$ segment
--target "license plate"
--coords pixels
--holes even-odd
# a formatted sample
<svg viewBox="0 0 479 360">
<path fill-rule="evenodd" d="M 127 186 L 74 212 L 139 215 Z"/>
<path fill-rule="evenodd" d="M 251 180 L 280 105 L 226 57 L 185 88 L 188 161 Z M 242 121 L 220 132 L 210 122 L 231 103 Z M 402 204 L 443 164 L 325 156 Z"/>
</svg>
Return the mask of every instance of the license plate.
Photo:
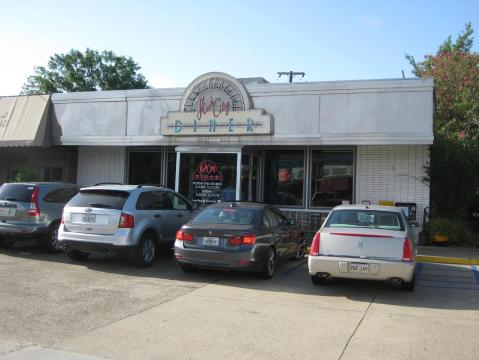
<svg viewBox="0 0 479 360">
<path fill-rule="evenodd" d="M 203 237 L 203 245 L 208 246 L 218 246 L 219 244 L 219 237 Z"/>
<path fill-rule="evenodd" d="M 9 207 L 7 208 L 0 208 L 0 216 L 4 216 L 9 217 L 16 215 L 15 214 L 16 209 L 14 208 Z"/>
<path fill-rule="evenodd" d="M 360 263 L 350 263 L 350 271 L 351 273 L 368 274 L 369 270 L 369 268 L 368 264 Z"/>
<path fill-rule="evenodd" d="M 96 222 L 96 215 L 92 214 L 82 214 L 82 222 L 87 223 L 92 223 Z"/>
</svg>

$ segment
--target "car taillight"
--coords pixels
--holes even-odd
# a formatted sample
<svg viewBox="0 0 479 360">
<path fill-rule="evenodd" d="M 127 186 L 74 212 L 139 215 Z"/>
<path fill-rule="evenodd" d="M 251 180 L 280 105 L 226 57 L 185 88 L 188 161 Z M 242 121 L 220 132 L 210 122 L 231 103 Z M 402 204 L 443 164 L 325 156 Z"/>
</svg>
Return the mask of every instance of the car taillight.
<svg viewBox="0 0 479 360">
<path fill-rule="evenodd" d="M 39 194 L 40 190 L 38 186 L 36 186 L 33 191 L 32 195 L 31 196 L 31 201 L 28 212 L 28 216 L 40 216 L 40 210 L 38 202 Z"/>
<path fill-rule="evenodd" d="M 62 211 L 61 220 L 61 224 L 64 224 L 64 211 Z"/>
<path fill-rule="evenodd" d="M 256 241 L 256 235 L 254 234 L 246 234 L 244 235 L 243 236 L 243 241 L 242 239 L 243 244 L 245 244 L 250 245 L 255 243 Z"/>
<path fill-rule="evenodd" d="M 256 235 L 254 234 L 245 234 L 242 236 L 234 236 L 229 238 L 228 241 L 229 245 L 234 246 L 243 245 L 241 244 L 247 245 L 251 245 L 255 243 L 256 241 Z"/>
<path fill-rule="evenodd" d="M 130 214 L 122 213 L 121 214 L 119 224 L 119 228 L 134 228 L 134 216 Z"/>
<path fill-rule="evenodd" d="M 402 260 L 406 262 L 412 262 L 413 260 L 413 252 L 412 245 L 409 239 L 405 238 L 404 240 L 403 247 L 403 253 Z"/>
<path fill-rule="evenodd" d="M 176 240 L 183 241 L 193 241 L 193 236 L 182 230 L 178 230 L 176 234 Z"/>
<path fill-rule="evenodd" d="M 312 243 L 310 250 L 310 256 L 319 256 L 320 254 L 320 232 L 317 232 L 314 237 Z"/>
</svg>

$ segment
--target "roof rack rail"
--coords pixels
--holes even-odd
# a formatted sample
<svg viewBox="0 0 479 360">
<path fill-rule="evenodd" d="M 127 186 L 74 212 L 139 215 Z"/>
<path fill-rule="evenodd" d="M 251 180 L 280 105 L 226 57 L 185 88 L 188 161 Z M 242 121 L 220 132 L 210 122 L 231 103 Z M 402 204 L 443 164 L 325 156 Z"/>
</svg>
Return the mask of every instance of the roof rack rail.
<svg viewBox="0 0 479 360">
<path fill-rule="evenodd" d="M 143 183 L 145 184 L 140 184 L 136 187 L 139 188 L 141 188 L 145 186 L 147 186 L 162 187 L 166 188 L 166 186 L 162 184 L 148 183 Z"/>
<path fill-rule="evenodd" d="M 123 183 L 113 182 L 100 182 L 102 183 L 97 183 L 92 186 L 108 185 L 124 185 Z"/>
</svg>

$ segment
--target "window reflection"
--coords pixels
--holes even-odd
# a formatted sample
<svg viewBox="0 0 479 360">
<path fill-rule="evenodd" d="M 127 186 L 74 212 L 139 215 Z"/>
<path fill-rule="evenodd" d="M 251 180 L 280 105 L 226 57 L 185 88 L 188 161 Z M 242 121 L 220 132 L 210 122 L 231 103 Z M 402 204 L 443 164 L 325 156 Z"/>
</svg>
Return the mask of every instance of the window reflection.
<svg viewBox="0 0 479 360">
<path fill-rule="evenodd" d="M 264 194 L 265 202 L 278 205 L 303 206 L 304 168 L 304 150 L 269 150 L 265 152 L 265 173 Z"/>
<path fill-rule="evenodd" d="M 353 177 L 353 151 L 343 151 L 313 150 L 312 155 L 311 203 L 312 207 L 333 207 L 339 205 L 352 203 Z"/>
</svg>

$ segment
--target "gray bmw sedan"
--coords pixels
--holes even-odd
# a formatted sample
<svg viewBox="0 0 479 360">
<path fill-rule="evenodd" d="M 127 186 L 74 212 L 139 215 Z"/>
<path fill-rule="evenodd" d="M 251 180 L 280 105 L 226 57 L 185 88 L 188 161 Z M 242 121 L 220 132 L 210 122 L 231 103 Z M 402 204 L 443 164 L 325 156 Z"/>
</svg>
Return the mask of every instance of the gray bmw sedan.
<svg viewBox="0 0 479 360">
<path fill-rule="evenodd" d="M 188 222 L 177 232 L 175 244 L 175 257 L 184 271 L 192 271 L 200 267 L 237 270 L 258 272 L 262 277 L 268 279 L 274 276 L 277 263 L 291 259 L 299 260 L 304 257 L 307 244 L 303 233 L 293 220 L 288 219 L 278 208 L 270 205 L 246 202 L 226 202 L 212 205 L 204 209 Z"/>
</svg>

